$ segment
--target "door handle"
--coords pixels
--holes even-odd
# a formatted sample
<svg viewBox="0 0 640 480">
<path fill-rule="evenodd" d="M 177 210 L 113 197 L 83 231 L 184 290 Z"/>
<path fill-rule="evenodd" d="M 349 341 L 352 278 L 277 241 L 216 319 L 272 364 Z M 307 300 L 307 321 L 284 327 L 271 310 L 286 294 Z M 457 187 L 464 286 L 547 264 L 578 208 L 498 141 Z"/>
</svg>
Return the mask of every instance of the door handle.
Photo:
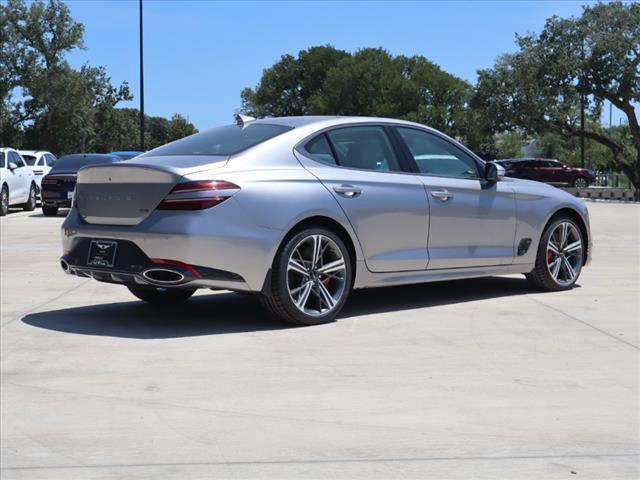
<svg viewBox="0 0 640 480">
<path fill-rule="evenodd" d="M 336 193 L 343 195 L 347 197 L 354 197 L 362 193 L 362 188 L 351 185 L 344 184 L 339 186 L 334 186 L 333 189 Z"/>
<path fill-rule="evenodd" d="M 454 194 L 450 192 L 445 189 L 438 191 L 431 191 L 431 195 L 436 198 L 443 200 L 441 201 L 446 201 L 454 197 Z"/>
</svg>

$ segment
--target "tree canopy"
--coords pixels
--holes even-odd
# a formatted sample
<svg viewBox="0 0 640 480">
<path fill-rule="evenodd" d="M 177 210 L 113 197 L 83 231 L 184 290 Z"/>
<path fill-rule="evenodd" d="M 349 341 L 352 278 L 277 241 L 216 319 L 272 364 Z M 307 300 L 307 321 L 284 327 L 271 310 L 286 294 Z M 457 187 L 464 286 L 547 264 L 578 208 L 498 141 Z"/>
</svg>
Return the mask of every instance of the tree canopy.
<svg viewBox="0 0 640 480">
<path fill-rule="evenodd" d="M 353 54 L 330 46 L 318 46 L 299 52 L 298 56 L 285 55 L 274 65 L 264 70 L 261 80 L 255 89 L 245 88 L 241 94 L 243 109 L 246 114 L 262 116 L 303 115 L 363 115 L 402 118 L 428 124 L 453 136 L 463 136 L 467 128 L 465 119 L 467 103 L 473 90 L 470 84 L 448 73 L 422 56 L 394 56 L 382 48 L 365 48 Z"/>
<path fill-rule="evenodd" d="M 134 148 L 139 142 L 138 110 L 115 108 L 122 101 L 131 100 L 132 96 L 126 82 L 118 86 L 114 86 L 104 67 L 85 64 L 79 69 L 72 68 L 65 56 L 74 49 L 84 48 L 83 38 L 84 28 L 82 24 L 74 21 L 67 6 L 59 0 L 36 1 L 27 5 L 23 0 L 9 0 L 0 5 L 1 54 L 0 59 L 0 138 L 3 145 L 48 150 L 60 154 L 82 151 L 105 151 Z M 196 128 L 182 116 L 176 115 L 170 120 L 159 117 L 147 117 L 150 127 L 147 144 L 153 147 L 195 132 Z"/>
<path fill-rule="evenodd" d="M 484 128 L 490 131 L 520 130 L 532 134 L 558 133 L 568 137 L 585 137 L 606 146 L 612 154 L 615 162 L 629 178 L 636 188 L 640 190 L 640 129 L 634 107 L 640 100 L 640 3 L 611 2 L 584 7 L 582 17 L 565 19 L 555 16 L 548 19 L 541 33 L 517 37 L 519 51 L 499 57 L 493 68 L 480 71 L 472 106 L 482 112 L 486 121 Z M 609 101 L 626 115 L 628 135 L 619 129 L 604 129 L 599 121 L 604 100 Z M 587 120 L 585 130 L 580 129 L 580 110 L 581 96 L 586 104 Z"/>
</svg>

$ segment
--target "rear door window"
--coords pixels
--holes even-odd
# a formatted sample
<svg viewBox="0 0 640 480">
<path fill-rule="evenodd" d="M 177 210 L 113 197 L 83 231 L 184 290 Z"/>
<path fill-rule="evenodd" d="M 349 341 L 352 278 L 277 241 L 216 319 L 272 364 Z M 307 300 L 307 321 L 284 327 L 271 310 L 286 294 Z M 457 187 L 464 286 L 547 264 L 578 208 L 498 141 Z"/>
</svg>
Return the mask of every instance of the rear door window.
<svg viewBox="0 0 640 480">
<path fill-rule="evenodd" d="M 382 126 L 355 126 L 335 129 L 327 132 L 328 137 L 333 145 L 337 157 L 337 162 L 340 166 L 358 169 L 383 172 L 402 171 L 392 146 Z"/>
</svg>

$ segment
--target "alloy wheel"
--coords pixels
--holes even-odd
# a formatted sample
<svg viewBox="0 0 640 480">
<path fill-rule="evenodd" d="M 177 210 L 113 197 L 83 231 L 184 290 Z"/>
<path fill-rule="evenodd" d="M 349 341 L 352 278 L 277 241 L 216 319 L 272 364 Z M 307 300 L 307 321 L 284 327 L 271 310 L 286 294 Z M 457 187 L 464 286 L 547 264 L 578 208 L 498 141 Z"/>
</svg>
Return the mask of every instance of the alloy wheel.
<svg viewBox="0 0 640 480">
<path fill-rule="evenodd" d="M 3 188 L 1 194 L 1 207 L 3 212 L 5 212 L 8 210 L 9 204 L 8 192 L 7 192 L 6 188 Z"/>
<path fill-rule="evenodd" d="M 290 297 L 297 309 L 307 315 L 314 316 L 321 316 L 327 314 L 336 308 L 346 291 L 346 268 L 344 256 L 336 243 L 330 237 L 320 234 L 313 234 L 302 239 L 292 251 L 287 263 L 287 286 Z"/>
<path fill-rule="evenodd" d="M 575 225 L 569 222 L 560 222 L 554 229 L 549 237 L 546 255 L 547 267 L 552 278 L 558 285 L 565 286 L 574 282 L 578 275 L 582 266 L 583 250 L 582 240 L 580 233 Z"/>
<path fill-rule="evenodd" d="M 577 178 L 574 182 L 574 187 L 582 189 L 587 187 L 588 186 L 587 181 L 583 178 Z"/>
</svg>

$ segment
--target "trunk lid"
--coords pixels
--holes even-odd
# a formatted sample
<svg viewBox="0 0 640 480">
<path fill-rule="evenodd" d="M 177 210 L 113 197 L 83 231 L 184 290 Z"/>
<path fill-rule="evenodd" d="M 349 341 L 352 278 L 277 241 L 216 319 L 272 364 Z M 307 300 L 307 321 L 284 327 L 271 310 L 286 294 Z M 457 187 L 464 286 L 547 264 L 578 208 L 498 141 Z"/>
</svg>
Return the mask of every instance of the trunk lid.
<svg viewBox="0 0 640 480">
<path fill-rule="evenodd" d="M 89 224 L 134 226 L 138 224 L 148 217 L 179 181 L 185 175 L 205 170 L 216 169 L 226 164 L 227 157 L 193 157 L 189 158 L 179 157 L 153 157 L 113 164 L 97 165 L 83 168 L 79 171 L 75 194 L 76 201 L 80 215 Z"/>
</svg>

